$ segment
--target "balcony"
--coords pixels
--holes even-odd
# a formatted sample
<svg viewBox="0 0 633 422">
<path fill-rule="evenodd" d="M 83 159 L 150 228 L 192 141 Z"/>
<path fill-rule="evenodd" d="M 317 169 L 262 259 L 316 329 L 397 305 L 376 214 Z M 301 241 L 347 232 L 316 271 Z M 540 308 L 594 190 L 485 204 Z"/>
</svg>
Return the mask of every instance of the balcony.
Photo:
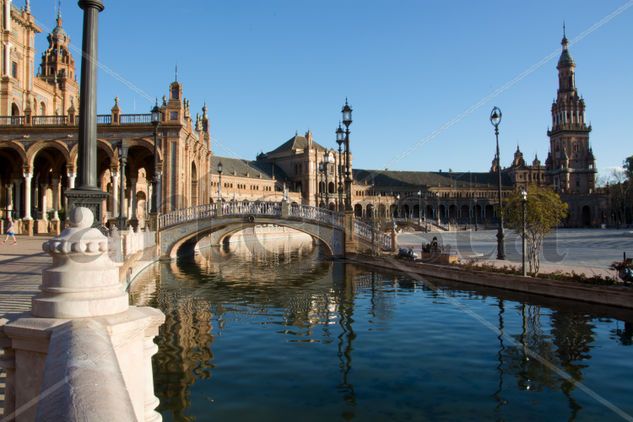
<svg viewBox="0 0 633 422">
<path fill-rule="evenodd" d="M 0 116 L 0 127 L 76 127 L 79 122 L 79 115 L 70 115 L 60 116 L 54 115 L 52 116 Z M 151 125 L 151 114 L 143 114 L 97 115 L 97 124 L 101 126 L 130 126 L 134 125 L 138 126 L 147 125 Z"/>
</svg>

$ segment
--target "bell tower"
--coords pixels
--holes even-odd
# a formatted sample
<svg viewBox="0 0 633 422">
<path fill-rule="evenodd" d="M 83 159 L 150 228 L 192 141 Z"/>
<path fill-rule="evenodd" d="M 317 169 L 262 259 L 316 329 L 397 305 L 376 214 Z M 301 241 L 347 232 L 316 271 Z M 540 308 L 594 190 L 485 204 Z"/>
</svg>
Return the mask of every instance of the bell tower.
<svg viewBox="0 0 633 422">
<path fill-rule="evenodd" d="M 595 188 L 596 169 L 594 159 L 589 142 L 589 135 L 592 126 L 586 124 L 585 117 L 585 103 L 583 98 L 578 95 L 575 77 L 576 64 L 569 51 L 569 43 L 563 26 L 562 52 L 557 65 L 559 85 L 556 98 L 551 107 L 552 119 L 551 129 L 547 133 L 550 139 L 550 155 L 547 162 L 547 169 L 550 182 L 559 193 L 570 194 L 591 194 Z"/>
<path fill-rule="evenodd" d="M 78 96 L 78 85 L 76 81 L 75 68 L 75 62 L 69 48 L 70 38 L 64 29 L 62 23 L 61 5 L 57 13 L 56 26 L 47 38 L 49 45 L 47 49 L 42 55 L 42 59 L 39 71 L 38 78 L 47 84 L 54 95 L 61 99 L 61 110 L 41 110 L 39 114 L 43 112 L 47 114 L 54 114 L 59 111 L 64 114 Z"/>
</svg>

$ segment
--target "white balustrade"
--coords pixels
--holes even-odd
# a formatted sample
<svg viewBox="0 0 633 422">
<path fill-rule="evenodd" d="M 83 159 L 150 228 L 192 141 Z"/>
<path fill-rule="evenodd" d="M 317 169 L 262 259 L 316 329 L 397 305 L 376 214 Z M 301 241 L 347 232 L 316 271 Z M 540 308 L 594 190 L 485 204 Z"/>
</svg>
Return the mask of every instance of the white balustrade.
<svg viewBox="0 0 633 422">
<path fill-rule="evenodd" d="M 136 232 L 131 229 L 124 231 L 119 231 L 115 229 L 111 233 L 109 237 L 109 254 L 111 259 L 115 262 L 122 262 L 127 258 L 134 254 L 141 252 L 150 247 L 156 246 L 156 234 L 152 231 L 140 231 Z"/>
<path fill-rule="evenodd" d="M 343 215 L 324 208 L 320 208 L 303 205 L 292 205 L 289 210 L 289 216 L 292 217 L 315 221 L 321 223 L 323 223 L 337 227 L 343 228 Z"/>
</svg>

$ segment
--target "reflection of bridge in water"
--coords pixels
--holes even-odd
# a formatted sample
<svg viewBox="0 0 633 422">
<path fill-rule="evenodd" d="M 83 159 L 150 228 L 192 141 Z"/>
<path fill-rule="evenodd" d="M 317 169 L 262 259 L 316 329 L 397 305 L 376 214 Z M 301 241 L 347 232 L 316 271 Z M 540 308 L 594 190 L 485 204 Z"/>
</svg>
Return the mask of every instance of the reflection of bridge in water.
<svg viewBox="0 0 633 422">
<path fill-rule="evenodd" d="M 167 411 L 177 420 L 187 420 L 186 410 L 191 404 L 191 387 L 199 381 L 211 378 L 215 367 L 214 342 L 234 319 L 279 319 L 279 334 L 287 336 L 289 342 L 312 342 L 323 336 L 323 332 L 332 332 L 330 341 L 337 345 L 341 371 L 340 390 L 345 402 L 355 402 L 354 390 L 349 377 L 355 333 L 352 327 L 355 292 L 357 288 L 370 286 L 372 282 L 391 282 L 351 266 L 323 260 L 324 248 L 317 243 L 303 240 L 292 242 L 272 241 L 232 244 L 225 248 L 208 248 L 189 258 L 163 262 L 144 274 L 145 280 L 138 280 L 131 293 L 134 302 L 160 308 L 166 315 L 166 321 L 157 340 L 159 352 L 155 357 L 155 390 L 160 399 L 160 411 Z M 389 315 L 387 299 L 377 298 L 378 315 Z"/>
</svg>

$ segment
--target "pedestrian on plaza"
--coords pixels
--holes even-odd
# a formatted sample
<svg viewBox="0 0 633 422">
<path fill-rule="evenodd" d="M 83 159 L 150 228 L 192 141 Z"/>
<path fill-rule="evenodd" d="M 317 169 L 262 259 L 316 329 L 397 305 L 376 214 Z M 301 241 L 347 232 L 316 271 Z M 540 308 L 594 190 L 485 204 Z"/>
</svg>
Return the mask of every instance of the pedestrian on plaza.
<svg viewBox="0 0 633 422">
<path fill-rule="evenodd" d="M 437 237 L 434 236 L 431 243 L 431 250 L 434 252 L 438 252 L 439 250 L 438 240 Z"/>
<path fill-rule="evenodd" d="M 17 242 L 15 235 L 15 225 L 10 215 L 8 217 L 8 225 L 6 233 L 6 237 L 3 241 L 4 244 L 11 237 L 13 240 L 13 244 L 16 244 Z"/>
</svg>

